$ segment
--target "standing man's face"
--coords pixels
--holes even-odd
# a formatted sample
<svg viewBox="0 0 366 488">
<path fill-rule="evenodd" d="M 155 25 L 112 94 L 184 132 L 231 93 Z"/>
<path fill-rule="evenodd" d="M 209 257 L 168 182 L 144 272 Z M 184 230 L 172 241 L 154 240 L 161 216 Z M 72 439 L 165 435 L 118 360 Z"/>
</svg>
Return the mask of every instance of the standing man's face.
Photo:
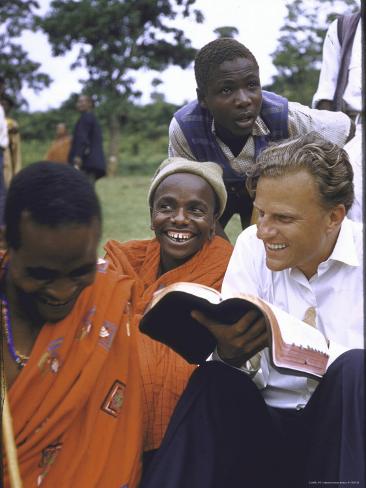
<svg viewBox="0 0 366 488">
<path fill-rule="evenodd" d="M 56 127 L 56 136 L 58 137 L 62 137 L 67 135 L 67 129 L 65 124 L 63 123 L 58 123 Z"/>
<path fill-rule="evenodd" d="M 8 279 L 15 288 L 20 303 L 25 312 L 44 322 L 57 322 L 65 318 L 71 311 L 84 288 L 92 284 L 95 278 L 97 257 L 97 251 L 101 230 L 100 221 L 96 218 L 89 224 L 64 225 L 54 228 L 39 224 L 33 221 L 30 215 L 24 213 L 21 218 L 20 227 L 21 243 L 18 249 L 9 248 L 10 260 Z"/>
<path fill-rule="evenodd" d="M 214 119 L 216 129 L 223 129 L 236 137 L 243 137 L 251 134 L 256 119 L 260 112 L 262 101 L 262 94 L 258 68 L 252 60 L 240 57 L 230 61 L 226 61 L 219 65 L 214 77 L 208 84 L 207 89 L 207 93 L 198 92 L 199 99 L 202 106 L 208 109 Z"/>
<path fill-rule="evenodd" d="M 299 268 L 309 280 L 316 272 L 319 264 L 327 259 L 332 252 L 337 236 L 340 224 L 345 214 L 344 206 L 340 205 L 328 210 L 321 205 L 319 193 L 313 176 L 305 170 L 300 171 L 277 177 L 271 177 L 263 176 L 259 178 L 254 205 L 258 209 L 257 237 L 262 240 L 265 248 L 267 267 L 273 271 L 279 271 L 290 268 Z"/>
<path fill-rule="evenodd" d="M 90 99 L 88 96 L 80 95 L 82 96 L 79 96 L 76 106 L 77 110 L 81 112 L 84 112 L 90 110 L 92 106 Z"/>
</svg>

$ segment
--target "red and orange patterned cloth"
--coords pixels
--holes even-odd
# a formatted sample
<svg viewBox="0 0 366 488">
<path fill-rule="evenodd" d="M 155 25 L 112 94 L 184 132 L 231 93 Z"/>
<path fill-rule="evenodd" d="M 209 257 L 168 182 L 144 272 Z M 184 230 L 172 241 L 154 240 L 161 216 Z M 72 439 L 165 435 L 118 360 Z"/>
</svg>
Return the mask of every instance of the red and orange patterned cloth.
<svg viewBox="0 0 366 488">
<path fill-rule="evenodd" d="M 137 329 L 142 315 L 156 290 L 179 281 L 188 281 L 203 284 L 219 290 L 233 249 L 232 244 L 218 236 L 205 244 L 203 248 L 186 263 L 164 274 L 159 277 L 160 253 L 160 244 L 156 239 L 132 241 L 121 243 L 114 241 L 110 241 L 105 245 L 106 257 L 114 269 L 133 278 L 136 283 L 136 295 L 134 301 L 135 328 Z M 159 447 L 176 404 L 196 366 L 190 364 L 166 346 L 151 339 L 140 332 L 138 342 L 144 394 L 144 423 L 145 429 L 144 450 L 148 451 Z M 174 316 L 171 323 L 174 324 Z"/>
<path fill-rule="evenodd" d="M 130 303 L 133 280 L 110 271 L 105 263 L 99 265 L 95 283 L 83 291 L 71 313 L 63 320 L 54 324 L 45 324 L 37 337 L 30 359 L 8 391 L 23 487 L 114 487 L 137 487 L 141 472 L 141 458 L 143 434 L 141 380 L 134 333 L 130 325 Z M 10 486 L 7 478 L 4 486 Z"/>
</svg>

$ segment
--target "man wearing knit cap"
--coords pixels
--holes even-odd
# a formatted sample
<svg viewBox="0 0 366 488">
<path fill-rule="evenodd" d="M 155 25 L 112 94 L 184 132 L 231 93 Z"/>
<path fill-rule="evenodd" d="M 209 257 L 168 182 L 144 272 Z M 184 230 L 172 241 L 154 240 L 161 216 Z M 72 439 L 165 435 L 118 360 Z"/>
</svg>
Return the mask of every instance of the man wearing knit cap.
<svg viewBox="0 0 366 488">
<path fill-rule="evenodd" d="M 172 157 L 163 161 L 157 170 L 153 178 L 148 194 L 148 201 L 150 208 L 153 208 L 153 200 L 155 191 L 165 178 L 171 175 L 189 173 L 203 178 L 211 187 L 215 194 L 215 213 L 217 213 L 217 219 L 221 216 L 225 208 L 227 200 L 227 194 L 223 180 L 222 173 L 223 175 L 222 169 L 212 162 L 204 162 L 198 166 L 195 162 L 179 157 Z"/>
<path fill-rule="evenodd" d="M 105 247 L 110 265 L 122 273 L 131 276 L 136 282 L 137 295 L 135 299 L 135 325 L 136 329 L 144 311 L 155 291 L 178 281 L 189 281 L 220 289 L 223 278 L 232 250 L 231 244 L 215 234 L 216 221 L 224 210 L 227 198 L 221 169 L 216 163 L 204 162 L 199 165 L 183 158 L 169 158 L 162 163 L 153 178 L 148 194 L 148 201 L 151 217 L 151 227 L 155 234 L 155 239 L 124 242 L 109 241 Z M 139 338 L 139 350 L 144 386 L 146 431 L 144 447 L 147 463 L 151 458 L 151 453 L 159 447 L 174 408 L 195 366 L 188 363 L 169 348 L 141 334 Z"/>
</svg>

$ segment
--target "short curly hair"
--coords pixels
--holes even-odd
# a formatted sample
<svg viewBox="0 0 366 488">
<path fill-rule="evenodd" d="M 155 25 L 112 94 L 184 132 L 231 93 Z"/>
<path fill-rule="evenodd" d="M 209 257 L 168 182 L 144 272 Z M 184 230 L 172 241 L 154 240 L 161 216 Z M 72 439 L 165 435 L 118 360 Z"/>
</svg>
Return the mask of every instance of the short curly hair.
<svg viewBox="0 0 366 488">
<path fill-rule="evenodd" d="M 303 169 L 313 176 L 318 189 L 321 205 L 326 209 L 330 209 L 340 204 L 345 206 L 347 212 L 352 205 L 354 200 L 353 170 L 346 151 L 337 145 L 325 139 L 314 131 L 299 137 L 272 144 L 260 154 L 255 164 L 247 174 L 246 185 L 250 194 L 254 198 L 259 177 L 280 177 Z"/>
<path fill-rule="evenodd" d="M 226 61 L 231 61 L 238 58 L 244 58 L 252 61 L 258 69 L 259 68 L 256 58 L 249 49 L 239 42 L 232 38 L 219 38 L 207 44 L 201 48 L 196 55 L 194 67 L 196 81 L 198 89 L 204 93 L 207 93 L 207 87 L 217 71 L 219 65 Z"/>
<path fill-rule="evenodd" d="M 64 225 L 70 225 L 74 224 L 87 225 L 95 219 L 102 223 L 101 207 L 97 195 L 93 186 L 82 172 L 69 165 L 46 161 L 41 161 L 29 165 L 16 174 L 12 180 L 7 193 L 4 216 L 6 231 L 6 238 L 9 248 L 18 249 L 21 245 L 21 236 L 20 227 L 21 217 L 24 211 L 29 212 L 32 220 L 38 224 L 54 228 Z"/>
</svg>

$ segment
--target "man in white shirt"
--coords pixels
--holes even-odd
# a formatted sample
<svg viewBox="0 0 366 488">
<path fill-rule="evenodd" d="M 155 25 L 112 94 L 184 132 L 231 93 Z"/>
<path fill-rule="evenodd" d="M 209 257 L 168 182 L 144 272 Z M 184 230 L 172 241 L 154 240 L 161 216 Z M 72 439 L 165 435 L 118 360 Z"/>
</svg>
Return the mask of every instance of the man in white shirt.
<svg viewBox="0 0 366 488">
<path fill-rule="evenodd" d="M 349 155 L 354 172 L 355 201 L 348 215 L 353 220 L 362 222 L 362 129 L 361 125 L 362 101 L 362 24 L 360 20 L 360 11 L 354 14 L 341 16 L 330 24 L 324 40 L 322 63 L 317 91 L 314 95 L 312 103 L 313 108 L 324 110 L 343 111 L 355 121 L 356 125 L 355 136 L 343 147 Z"/>
<path fill-rule="evenodd" d="M 209 484 L 204 480 L 195 486 L 265 487 L 298 488 L 312 485 L 324 486 L 328 483 L 346 483 L 365 487 L 364 390 L 362 235 L 362 225 L 347 219 L 346 215 L 353 202 L 352 168 L 345 151 L 314 132 L 271 147 L 262 152 L 248 184 L 255 197 L 254 205 L 259 215 L 257 225 L 248 228 L 239 236 L 224 279 L 222 292 L 226 297 L 244 293 L 255 294 L 308 323 L 310 318 L 327 339 L 330 358 L 327 372 L 320 382 L 298 375 L 290 375 L 275 369 L 271 363 L 268 350 L 269 339 L 263 319 L 250 312 L 231 327 L 209 320 L 201 313 L 193 312 L 195 318 L 204 325 L 216 336 L 218 346 L 214 356 L 221 361 L 211 361 L 196 371 L 173 417 L 158 460 L 161 464 L 165 448 L 169 448 L 168 458 L 178 452 L 182 459 L 192 450 L 204 452 L 205 471 L 222 484 Z M 177 469 L 189 478 L 183 462 Z M 229 369 L 222 361 L 236 367 Z M 200 435 L 194 436 L 195 428 Z M 179 487 L 191 486 L 183 483 Z"/>
<path fill-rule="evenodd" d="M 330 363 L 334 361 L 346 351 L 363 347 L 363 307 L 362 226 L 347 219 L 346 214 L 353 202 L 352 170 L 344 151 L 312 134 L 287 143 L 270 148 L 259 157 L 256 173 L 248 181 L 255 191 L 255 207 L 258 212 L 258 224 L 247 229 L 239 237 L 226 273 L 222 289 L 223 295 L 230 296 L 243 292 L 257 295 L 302 320 L 306 320 L 309 315 L 315 316 L 315 325 L 325 336 L 329 342 Z M 331 415 L 330 410 L 335 411 L 337 405 L 326 402 L 332 398 L 326 396 L 316 405 L 317 400 L 322 396 L 322 382 L 326 388 L 330 381 L 329 375 L 343 374 L 347 367 L 348 353 L 339 358 L 320 383 L 304 377 L 283 374 L 272 368 L 267 348 L 260 352 L 260 362 L 255 369 L 247 363 L 247 371 L 260 389 L 266 404 L 277 409 L 289 409 L 311 415 L 315 414 L 314 405 Z M 322 453 L 324 473 L 329 473 L 333 463 L 341 469 L 350 460 L 330 461 L 327 453 Z M 306 407 L 315 390 L 318 396 L 311 404 L 314 410 L 309 414 Z M 350 398 L 350 407 L 355 409 L 357 402 L 355 396 Z M 342 423 L 329 423 L 332 429 L 340 428 Z M 223 348 L 224 358 L 227 350 L 232 357 L 234 349 Z M 354 472 L 352 480 L 361 482 Z M 320 446 L 324 439 L 316 439 Z M 336 481 L 346 481 L 343 476 Z M 331 478 L 317 479 L 323 482 Z M 317 437 L 314 431 L 313 440 Z"/>
<path fill-rule="evenodd" d="M 317 91 L 314 95 L 312 103 L 313 108 L 324 110 L 343 111 L 354 119 L 361 113 L 362 107 L 362 58 L 361 29 L 360 12 L 354 14 L 342 16 L 332 22 L 329 27 L 324 40 L 322 63 Z"/>
</svg>

